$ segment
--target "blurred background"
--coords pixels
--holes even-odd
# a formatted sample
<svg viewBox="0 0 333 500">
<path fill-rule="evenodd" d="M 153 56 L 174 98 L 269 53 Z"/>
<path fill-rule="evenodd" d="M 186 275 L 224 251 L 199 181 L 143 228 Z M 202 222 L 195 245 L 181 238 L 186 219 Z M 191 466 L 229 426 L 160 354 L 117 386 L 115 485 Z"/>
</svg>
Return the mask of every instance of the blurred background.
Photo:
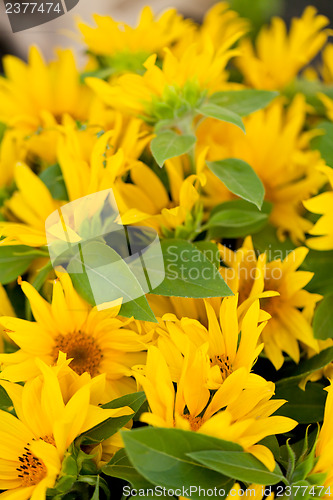
<svg viewBox="0 0 333 500">
<path fill-rule="evenodd" d="M 199 22 L 208 8 L 214 4 L 214 0 L 159 0 L 80 0 L 76 7 L 68 13 L 43 25 L 17 33 L 12 33 L 5 9 L 5 2 L 0 0 L 0 54 L 15 54 L 26 60 L 28 48 L 33 43 L 40 47 L 46 59 L 52 58 L 55 47 L 70 47 L 78 54 L 78 59 L 82 61 L 82 53 L 80 57 L 79 37 L 75 28 L 75 16 L 89 22 L 93 13 L 108 14 L 118 20 L 134 25 L 143 6 L 148 4 L 153 8 L 154 12 L 159 13 L 167 8 L 176 7 L 184 16 L 192 18 Z M 333 0 L 230 0 L 229 3 L 234 10 L 238 11 L 240 15 L 252 19 L 254 33 L 263 24 L 267 22 L 273 15 L 280 15 L 288 22 L 292 17 L 301 15 L 307 5 L 315 5 L 319 12 L 328 16 L 331 21 L 331 28 L 333 28 Z"/>
</svg>

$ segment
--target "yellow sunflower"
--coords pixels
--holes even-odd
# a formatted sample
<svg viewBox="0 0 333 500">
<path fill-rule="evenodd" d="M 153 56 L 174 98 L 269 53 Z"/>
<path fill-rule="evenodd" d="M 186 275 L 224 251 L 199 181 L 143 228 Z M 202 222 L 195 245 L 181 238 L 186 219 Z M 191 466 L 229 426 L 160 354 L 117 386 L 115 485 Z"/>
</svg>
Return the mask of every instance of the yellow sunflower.
<svg viewBox="0 0 333 500">
<path fill-rule="evenodd" d="M 180 56 L 176 56 L 170 49 L 165 49 L 165 55 L 161 69 L 156 62 L 156 54 L 151 55 L 143 64 L 146 70 L 143 76 L 129 73 L 123 75 L 109 83 L 97 78 L 86 78 L 86 82 L 105 103 L 126 113 L 144 116 L 147 121 L 154 123 L 169 110 L 182 109 L 185 101 L 194 107 L 199 104 L 206 93 L 212 93 L 220 89 L 225 83 L 227 76 L 225 69 L 227 62 L 238 52 L 234 50 L 216 49 L 210 39 L 205 39 L 205 42 L 191 44 Z"/>
<path fill-rule="evenodd" d="M 208 320 L 207 328 L 198 321 L 183 316 L 181 320 L 177 320 L 173 315 L 169 314 L 164 317 L 165 321 L 160 321 L 159 325 L 156 330 L 158 334 L 157 345 L 167 360 L 175 381 L 179 381 L 184 354 L 189 347 L 193 353 L 204 345 L 208 345 L 208 353 L 211 367 L 207 383 L 210 389 L 218 389 L 232 373 L 241 368 L 245 368 L 249 374 L 253 365 L 264 346 L 258 342 L 262 331 L 271 316 L 264 311 L 260 311 L 258 300 L 254 301 L 244 316 L 241 323 L 238 319 L 238 293 L 231 297 L 223 298 L 217 315 L 209 301 L 205 301 Z"/>
<path fill-rule="evenodd" d="M 258 111 L 244 119 L 246 134 L 233 125 L 210 119 L 205 120 L 198 130 L 198 151 L 202 153 L 209 146 L 207 160 L 214 161 L 227 158 L 239 158 L 249 163 L 253 168 L 265 186 L 265 199 L 274 205 L 269 219 L 278 229 L 278 236 L 282 239 L 287 232 L 295 242 L 304 241 L 305 235 L 312 226 L 311 222 L 303 217 L 304 211 L 302 204 L 303 200 L 316 193 L 323 182 L 323 177 L 315 167 L 325 165 L 318 152 L 309 150 L 309 141 L 317 131 L 303 132 L 306 115 L 306 104 L 303 96 L 298 95 L 287 110 L 284 109 L 283 100 L 277 99 L 266 109 Z M 209 209 L 224 201 L 234 197 L 217 177 L 205 168 L 204 172 L 207 178 L 207 182 L 204 188 L 203 199 L 204 205 Z"/>
<path fill-rule="evenodd" d="M 88 106 L 91 98 L 91 93 L 86 87 L 80 84 L 78 71 L 76 67 L 73 53 L 69 50 L 58 51 L 57 59 L 49 64 L 45 63 L 38 49 L 33 46 L 29 52 L 28 64 L 11 55 L 5 56 L 3 60 L 5 76 L 0 78 L 0 121 L 12 126 L 33 132 L 45 124 L 60 122 L 63 114 L 67 113 L 79 120 L 84 120 L 87 115 Z"/>
<path fill-rule="evenodd" d="M 133 67 L 142 68 L 142 64 L 149 55 L 156 52 L 162 55 L 162 48 L 174 45 L 180 39 L 187 36 L 191 28 L 191 22 L 185 19 L 174 9 L 168 9 L 159 16 L 155 16 L 150 7 L 146 5 L 142 10 L 137 24 L 134 28 L 122 22 L 118 22 L 109 16 L 103 16 L 95 14 L 93 18 L 96 26 L 92 27 L 85 24 L 81 21 L 78 23 L 78 27 L 83 37 L 83 40 L 90 52 L 99 55 L 108 56 L 108 62 L 111 67 L 114 66 L 117 70 L 117 64 L 121 67 L 130 71 Z"/>
<path fill-rule="evenodd" d="M 243 39 L 240 44 L 241 55 L 237 60 L 237 64 L 244 76 L 247 84 L 255 88 L 277 90 L 283 88 L 295 78 L 300 70 L 306 66 L 318 53 L 325 44 L 330 33 L 329 29 L 324 29 L 329 23 L 329 19 L 322 15 L 317 15 L 317 9 L 312 6 L 308 6 L 301 17 L 293 19 L 288 34 L 285 22 L 280 18 L 273 18 L 271 26 L 262 28 L 257 37 L 254 47 L 250 39 Z"/>
<path fill-rule="evenodd" d="M 333 206 L 333 191 L 328 191 L 308 200 L 304 201 L 304 206 L 311 212 L 322 215 L 312 228 L 308 232 L 315 237 L 307 239 L 306 243 L 309 247 L 318 250 L 328 250 L 333 249 L 333 218 L 332 214 Z M 333 170 L 328 167 L 322 167 L 320 170 L 326 175 L 333 189 Z"/>
<path fill-rule="evenodd" d="M 25 282 L 21 283 L 22 289 L 29 301 L 36 322 L 3 316 L 0 321 L 9 336 L 20 348 L 16 353 L 0 355 L 0 359 L 3 368 L 1 378 L 17 382 L 30 379 L 38 373 L 36 358 L 40 358 L 49 365 L 55 364 L 60 352 L 64 352 L 71 361 L 70 366 L 79 374 L 88 373 L 93 377 L 105 373 L 107 380 L 104 400 L 109 401 L 124 394 L 135 391 L 135 382 L 131 377 L 132 373 L 131 369 L 132 365 L 145 362 L 145 351 L 152 335 L 138 333 L 130 320 L 116 318 L 121 306 L 116 306 L 103 311 L 98 311 L 87 304 L 75 291 L 68 273 L 58 273 L 59 279 L 54 281 L 52 304 L 43 299 L 31 284 Z"/>
<path fill-rule="evenodd" d="M 198 189 L 203 179 L 197 176 L 186 177 L 187 159 L 183 157 L 166 161 L 166 169 L 170 187 L 171 197 L 162 181 L 152 169 L 142 162 L 137 160 L 151 138 L 141 120 L 134 118 L 127 120 L 117 113 L 113 128 L 96 139 L 95 130 L 79 132 L 70 126 L 63 138 L 59 142 L 58 159 L 68 191 L 69 199 L 74 200 L 89 194 L 112 187 L 123 224 L 141 224 L 156 228 L 160 233 L 163 228 L 173 229 L 182 224 L 191 217 L 191 212 L 199 199 Z"/>
<path fill-rule="evenodd" d="M 248 374 L 245 368 L 237 370 L 231 374 L 214 394 L 212 398 L 207 385 L 208 372 L 210 363 L 207 348 L 200 348 L 193 353 L 186 352 L 176 390 L 173 384 L 173 378 L 165 358 L 157 347 L 151 346 L 148 351 L 147 363 L 144 375 L 138 371 L 135 376 L 145 391 L 151 412 L 142 414 L 141 420 L 151 425 L 161 427 L 175 427 L 187 430 L 191 430 L 238 443 L 264 463 L 272 471 L 275 465 L 273 454 L 265 446 L 256 444 L 267 435 L 286 432 L 294 427 L 296 423 L 289 418 L 277 416 L 270 416 L 286 401 L 280 400 L 269 401 L 274 393 L 274 384 L 254 374 Z"/>
<path fill-rule="evenodd" d="M 131 414 L 131 409 L 126 407 L 115 410 L 105 410 L 90 402 L 94 398 L 93 392 L 100 392 L 105 382 L 103 375 L 92 384 L 89 380 L 82 381 L 79 387 L 69 395 L 64 393 L 60 380 L 71 371 L 65 364 L 65 374 L 63 366 L 59 365 L 55 368 L 51 368 L 38 359 L 37 365 L 41 374 L 23 386 L 9 382 L 1 381 L 2 385 L 11 399 L 16 413 L 16 417 L 0 409 L 1 436 L 0 453 L 0 489 L 9 490 L 1 494 L 0 498 L 6 498 L 15 500 L 36 499 L 45 499 L 47 488 L 53 487 L 61 468 L 61 462 L 68 447 L 77 436 L 102 422 L 108 418 Z M 64 392 L 68 394 L 68 386 Z"/>
<path fill-rule="evenodd" d="M 314 338 L 311 324 L 311 320 L 316 303 L 323 297 L 309 292 L 303 289 L 312 278 L 313 273 L 298 270 L 308 252 L 306 248 L 300 247 L 289 253 L 284 260 L 278 259 L 267 262 L 266 254 L 262 254 L 257 257 L 253 246 L 251 236 L 245 239 L 242 247 L 235 252 L 224 246 L 220 245 L 221 258 L 226 267 L 221 267 L 221 273 L 228 285 L 234 293 L 238 291 L 242 314 L 253 301 L 261 297 L 261 308 L 270 314 L 271 318 L 265 326 L 261 335 L 261 339 L 264 343 L 264 351 L 277 370 L 281 367 L 284 361 L 283 352 L 286 352 L 297 364 L 300 358 L 300 351 L 299 342 L 319 352 L 318 341 Z M 264 294 L 274 291 L 279 294 L 270 297 Z"/>
</svg>

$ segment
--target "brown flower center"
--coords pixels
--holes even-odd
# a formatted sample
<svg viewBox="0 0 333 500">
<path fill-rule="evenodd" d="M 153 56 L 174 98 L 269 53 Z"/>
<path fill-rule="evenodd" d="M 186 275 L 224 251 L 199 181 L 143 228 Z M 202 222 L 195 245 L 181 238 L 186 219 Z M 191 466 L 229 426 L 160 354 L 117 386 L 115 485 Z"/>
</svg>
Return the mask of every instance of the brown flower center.
<svg viewBox="0 0 333 500">
<path fill-rule="evenodd" d="M 17 469 L 18 473 L 18 477 L 22 479 L 22 486 L 32 486 L 38 484 L 42 479 L 46 477 L 47 473 L 47 469 L 43 461 L 38 458 L 30 451 L 28 447 L 24 447 L 25 453 L 21 455 L 18 459 L 21 464 Z"/>
<path fill-rule="evenodd" d="M 188 414 L 184 414 L 183 417 L 187 420 L 189 421 L 191 430 L 194 431 L 198 431 L 198 429 L 202 426 L 203 422 L 203 421 L 202 417 L 193 417 L 192 415 Z"/>
<path fill-rule="evenodd" d="M 80 331 L 63 335 L 59 335 L 55 340 L 55 344 L 53 348 L 52 355 L 55 362 L 58 357 L 59 351 L 66 353 L 68 358 L 73 358 L 70 364 L 71 368 L 80 375 L 87 371 L 92 377 L 98 374 L 101 361 L 103 356 L 102 352 L 94 338 Z"/>
<path fill-rule="evenodd" d="M 230 361 L 229 363 L 229 358 L 227 355 L 221 354 L 223 355 L 218 355 L 214 356 L 211 360 L 211 362 L 213 366 L 217 365 L 220 369 L 221 374 L 223 382 L 232 372 L 232 367 Z"/>
<path fill-rule="evenodd" d="M 45 442 L 54 446 L 55 447 L 56 447 L 56 443 L 54 438 L 53 435 L 47 435 L 41 438 L 44 442 Z"/>
<path fill-rule="evenodd" d="M 260 305 L 261 309 L 265 311 L 271 315 L 271 316 L 275 316 L 281 302 L 279 296 L 273 296 L 275 297 L 270 297 L 261 299 L 260 301 Z"/>
</svg>

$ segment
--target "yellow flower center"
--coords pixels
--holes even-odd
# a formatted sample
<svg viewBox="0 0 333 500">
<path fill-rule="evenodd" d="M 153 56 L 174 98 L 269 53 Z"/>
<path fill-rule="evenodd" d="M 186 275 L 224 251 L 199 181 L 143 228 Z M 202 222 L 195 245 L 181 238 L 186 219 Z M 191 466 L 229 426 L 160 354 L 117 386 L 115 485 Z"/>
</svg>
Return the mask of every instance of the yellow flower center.
<svg viewBox="0 0 333 500">
<path fill-rule="evenodd" d="M 102 352 L 94 338 L 80 331 L 63 335 L 59 335 L 55 340 L 55 344 L 53 348 L 52 355 L 55 362 L 58 357 L 59 351 L 66 353 L 68 358 L 73 358 L 70 364 L 71 368 L 80 375 L 87 371 L 92 377 L 98 374 L 100 364 L 103 356 Z"/>
<path fill-rule="evenodd" d="M 22 479 L 22 486 L 26 487 L 35 485 L 39 483 L 42 479 L 46 477 L 47 473 L 47 469 L 43 461 L 38 458 L 30 451 L 28 447 L 24 447 L 25 453 L 21 455 L 18 459 L 21 464 L 17 469 L 18 473 L 18 477 Z"/>
<path fill-rule="evenodd" d="M 211 360 L 211 362 L 213 366 L 217 365 L 220 369 L 221 374 L 223 382 L 232 372 L 231 362 L 230 364 L 229 359 L 228 355 L 223 354 L 222 355 L 218 355 L 214 356 Z"/>
</svg>

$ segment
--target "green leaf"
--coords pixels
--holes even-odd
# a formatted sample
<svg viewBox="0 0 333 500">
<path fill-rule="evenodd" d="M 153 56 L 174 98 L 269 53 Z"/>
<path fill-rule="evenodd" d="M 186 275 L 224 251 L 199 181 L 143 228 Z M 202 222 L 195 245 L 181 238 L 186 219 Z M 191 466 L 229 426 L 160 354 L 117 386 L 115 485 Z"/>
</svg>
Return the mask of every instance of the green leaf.
<svg viewBox="0 0 333 500">
<path fill-rule="evenodd" d="M 8 411 L 8 408 L 12 406 L 13 406 L 12 400 L 10 398 L 5 390 L 1 385 L 0 388 L 0 409 L 3 410 Z"/>
<path fill-rule="evenodd" d="M 125 445 L 125 449 L 131 462 L 140 474 L 152 483 L 167 488 L 187 488 L 191 486 L 205 488 L 224 488 L 227 493 L 234 482 L 221 474 L 211 470 L 190 458 L 187 453 L 206 450 L 242 451 L 241 447 L 237 444 L 221 440 L 203 434 L 172 428 L 173 429 L 147 427 L 127 432 L 121 432 Z M 201 498 L 198 491 L 188 498 L 195 499 Z"/>
<path fill-rule="evenodd" d="M 7 284 L 17 279 L 17 277 L 25 273 L 34 259 L 41 257 L 48 257 L 48 254 L 41 250 L 33 249 L 31 247 L 20 245 L 14 245 L 10 246 L 0 246 L 0 282 L 3 284 Z"/>
<path fill-rule="evenodd" d="M 213 162 L 207 162 L 208 167 L 225 185 L 231 192 L 255 205 L 260 209 L 263 203 L 265 192 L 263 184 L 251 166 L 243 160 L 235 158 L 230 158 Z"/>
<path fill-rule="evenodd" d="M 126 425 L 137 413 L 145 402 L 146 398 L 144 392 L 139 392 L 131 394 L 123 396 L 103 405 L 103 409 L 112 409 L 121 408 L 125 406 L 129 406 L 133 410 L 133 414 L 119 417 L 110 418 L 96 426 L 84 434 L 83 433 L 82 439 L 85 444 L 99 443 L 113 435 L 120 429 Z"/>
<path fill-rule="evenodd" d="M 217 244 L 211 241 L 198 241 L 194 242 L 194 244 L 205 256 L 209 261 L 213 263 L 216 268 L 219 269 L 220 267 L 220 253 Z"/>
<path fill-rule="evenodd" d="M 222 297 L 232 295 L 232 292 L 226 284 L 215 265 L 193 244 L 184 240 L 170 239 L 161 240 L 161 245 L 164 259 L 165 269 L 165 277 L 163 281 L 152 293 L 156 295 L 200 298 L 211 297 Z"/>
<path fill-rule="evenodd" d="M 70 452 L 73 448 L 71 446 L 70 450 L 66 451 L 65 455 L 63 459 L 60 473 L 53 488 L 47 489 L 47 496 L 51 495 L 54 496 L 60 493 L 65 493 L 69 491 L 73 485 L 77 477 L 78 469 L 76 461 L 74 457 Z"/>
<path fill-rule="evenodd" d="M 47 277 L 53 268 L 52 265 L 51 261 L 48 261 L 43 267 L 39 269 L 32 283 L 32 284 L 37 291 L 39 291 L 45 282 L 47 278 Z"/>
<path fill-rule="evenodd" d="M 313 138 L 311 142 L 311 148 L 314 149 L 319 150 L 321 154 L 327 165 L 333 168 L 333 123 L 326 121 L 317 124 L 315 129 L 319 129 L 323 130 L 324 134 Z"/>
<path fill-rule="evenodd" d="M 268 223 L 265 227 L 253 236 L 253 241 L 255 248 L 259 250 L 263 254 L 266 250 L 268 262 L 269 261 L 280 258 L 282 261 L 295 247 L 295 246 L 288 237 L 284 241 L 280 241 L 277 236 L 277 228 L 269 224 Z"/>
<path fill-rule="evenodd" d="M 318 96 L 319 92 L 320 93 L 326 94 L 328 97 L 333 98 L 333 85 L 327 85 L 319 80 L 310 80 L 306 78 L 295 78 L 284 90 L 284 94 L 291 100 L 298 94 L 303 94 L 307 101 L 311 106 L 315 108 L 316 115 L 323 116 L 326 114 L 326 110 L 325 106 L 321 100 Z"/>
<path fill-rule="evenodd" d="M 3 139 L 4 134 L 6 130 L 7 126 L 5 123 L 1 122 L 0 123 L 0 145 Z"/>
<path fill-rule="evenodd" d="M 100 68 L 96 70 L 84 72 L 80 75 L 80 83 L 84 84 L 85 79 L 88 78 L 92 77 L 102 79 L 108 79 L 111 75 L 115 73 L 115 69 L 110 67 L 108 68 Z"/>
<path fill-rule="evenodd" d="M 100 304 L 118 299 L 122 297 L 127 304 L 125 310 L 128 315 L 140 320 L 156 322 L 157 321 L 145 297 L 145 294 L 140 285 L 136 277 L 125 262 L 114 249 L 101 242 L 95 241 L 91 241 L 81 245 L 80 254 L 77 252 L 71 260 L 68 266 L 68 271 L 73 278 L 73 283 L 75 287 L 80 295 L 87 298 L 89 303 L 94 304 Z M 89 288 L 86 287 L 89 281 Z M 82 273 L 82 266 L 84 269 Z"/>
<path fill-rule="evenodd" d="M 231 200 L 233 201 L 226 202 L 218 206 L 218 211 L 212 211 L 212 216 L 202 228 L 204 230 L 209 229 L 209 239 L 220 238 L 230 238 L 243 237 L 256 232 L 263 228 L 267 224 L 270 208 L 269 204 L 263 206 L 262 212 L 260 211 L 252 204 L 243 200 Z"/>
<path fill-rule="evenodd" d="M 290 384 L 298 382 L 306 377 L 315 371 L 323 369 L 326 366 L 333 361 L 333 347 L 329 347 L 318 354 L 314 356 L 299 364 L 296 370 L 294 370 L 287 376 L 281 379 L 276 382 L 276 388 L 280 387 L 284 388 L 290 386 Z"/>
<path fill-rule="evenodd" d="M 55 164 L 42 171 L 39 176 L 42 181 L 46 185 L 54 199 L 59 200 L 68 201 L 69 199 L 67 190 L 66 185 L 64 181 L 63 175 L 59 164 Z"/>
<path fill-rule="evenodd" d="M 281 463 L 285 466 L 287 479 L 291 479 L 290 478 L 294 472 L 296 463 L 296 455 L 295 450 L 291 447 L 290 443 L 290 439 L 288 439 L 284 447 L 281 447 L 281 458 L 285 457 L 285 462 L 281 461 Z"/>
<path fill-rule="evenodd" d="M 323 340 L 333 337 L 333 294 L 327 296 L 321 301 L 316 309 L 314 316 L 313 322 L 313 326 L 314 334 L 315 338 Z"/>
<path fill-rule="evenodd" d="M 151 151 L 158 165 L 162 167 L 165 161 L 168 159 L 182 155 L 188 152 L 192 148 L 196 141 L 196 137 L 193 135 L 180 135 L 175 132 L 171 130 L 166 130 L 157 134 L 155 138 L 151 142 Z"/>
<path fill-rule="evenodd" d="M 323 390 L 323 386 L 317 383 L 308 382 L 304 391 L 295 384 L 284 385 L 282 386 L 276 384 L 276 390 L 274 398 L 288 400 L 285 404 L 275 412 L 275 415 L 280 415 L 289 417 L 294 419 L 301 424 L 306 424 L 315 423 L 323 420 L 324 410 L 327 393 Z"/>
<path fill-rule="evenodd" d="M 214 118 L 218 120 L 227 122 L 235 125 L 239 128 L 245 133 L 245 127 L 241 118 L 239 115 L 230 110 L 213 103 L 208 102 L 203 104 L 200 108 L 196 109 L 196 111 L 204 116 L 211 118 Z"/>
<path fill-rule="evenodd" d="M 143 296 L 133 299 L 129 302 L 123 303 L 119 312 L 119 315 L 128 318 L 134 318 L 142 321 L 157 322 L 157 320 L 154 314 L 149 305 L 145 296 Z"/>
<path fill-rule="evenodd" d="M 119 478 L 129 482 L 133 488 L 138 489 L 147 489 L 153 486 L 152 484 L 139 474 L 137 470 L 133 466 L 128 457 L 124 449 L 120 449 L 112 458 L 102 469 L 103 473 L 109 476 Z"/>
<path fill-rule="evenodd" d="M 247 89 L 244 90 L 230 91 L 223 91 L 215 93 L 210 97 L 209 102 L 219 106 L 222 106 L 235 113 L 241 116 L 247 116 L 255 111 L 266 107 L 279 93 L 274 91 Z"/>
<path fill-rule="evenodd" d="M 281 482 L 284 478 L 278 465 L 277 464 L 273 472 L 269 471 L 258 459 L 249 453 L 241 451 L 223 451 L 211 450 L 209 451 L 203 451 L 188 453 L 188 456 L 212 469 L 236 480 L 252 483 L 267 485 L 271 485 Z"/>
<path fill-rule="evenodd" d="M 310 250 L 305 260 L 302 264 L 302 269 L 314 273 L 314 275 L 309 283 L 306 287 L 307 290 L 314 293 L 319 293 L 324 295 L 333 293 L 333 266 L 331 265 L 333 260 L 333 251 L 320 251 Z"/>
</svg>

